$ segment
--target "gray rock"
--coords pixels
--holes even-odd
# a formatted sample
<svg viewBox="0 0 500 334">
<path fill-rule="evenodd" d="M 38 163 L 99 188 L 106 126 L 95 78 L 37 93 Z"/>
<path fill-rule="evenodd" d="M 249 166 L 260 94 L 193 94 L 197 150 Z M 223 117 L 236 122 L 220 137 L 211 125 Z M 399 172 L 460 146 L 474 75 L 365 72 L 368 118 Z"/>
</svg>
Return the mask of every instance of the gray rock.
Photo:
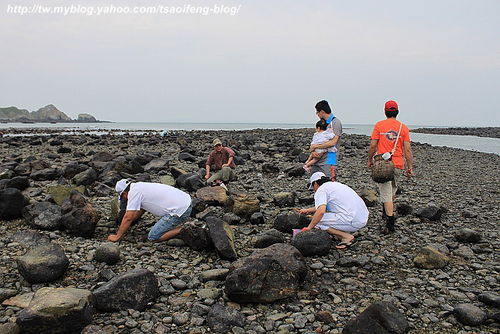
<svg viewBox="0 0 500 334">
<path fill-rule="evenodd" d="M 20 333 L 20 329 L 18 325 L 15 323 L 6 323 L 4 324 L 0 324 L 0 333 L 5 334 L 18 334 Z"/>
<path fill-rule="evenodd" d="M 344 334 L 401 334 L 409 332 L 410 327 L 408 322 L 403 315 L 394 304 L 387 302 L 376 302 L 368 307 L 360 314 L 355 318 L 349 321 L 344 328 L 342 332 Z"/>
<path fill-rule="evenodd" d="M 0 288 L 0 303 L 1 303 L 5 300 L 17 295 L 18 293 L 18 291 L 17 290 L 2 288 Z"/>
<path fill-rule="evenodd" d="M 11 220 L 19 218 L 22 216 L 22 210 L 28 203 L 27 199 L 23 195 L 20 190 L 13 188 L 7 188 L 0 190 L 0 220 Z"/>
<path fill-rule="evenodd" d="M 178 156 L 178 160 L 181 161 L 183 161 L 196 162 L 197 158 L 193 155 L 187 152 L 180 152 Z"/>
<path fill-rule="evenodd" d="M 267 303 L 294 296 L 299 286 L 304 280 L 308 271 L 304 258 L 296 248 L 290 245 L 284 244 L 274 244 L 272 246 L 254 251 L 250 256 L 241 259 L 233 263 L 231 267 L 225 283 L 225 292 L 229 299 L 238 302 L 250 302 Z"/>
<path fill-rule="evenodd" d="M 31 204 L 27 206 L 23 209 L 23 216 L 27 223 L 34 227 L 38 229 L 47 230 L 55 230 L 61 228 L 61 207 L 58 206 L 49 202 L 36 202 L 38 203 Z"/>
<path fill-rule="evenodd" d="M 358 267 L 362 267 L 368 263 L 369 262 L 369 258 L 367 256 L 361 255 L 357 257 L 351 257 L 345 256 L 347 257 L 342 257 L 338 260 L 337 264 L 342 267 L 354 267 L 352 266 Z"/>
<path fill-rule="evenodd" d="M 254 245 L 255 248 L 265 248 L 278 243 L 285 243 L 285 238 L 282 233 L 277 230 L 273 229 L 264 232 L 258 236 L 256 237 Z"/>
<path fill-rule="evenodd" d="M 443 212 L 442 208 L 438 207 L 435 205 L 429 205 L 425 207 L 417 209 L 416 212 L 417 217 L 427 219 L 431 221 L 435 221 L 440 220 L 441 216 L 442 216 Z"/>
<path fill-rule="evenodd" d="M 246 319 L 244 315 L 232 308 L 224 306 L 220 304 L 215 304 L 211 309 L 207 316 L 207 323 L 210 328 L 215 332 L 220 333 L 227 333 L 235 326 L 244 327 Z"/>
<path fill-rule="evenodd" d="M 281 192 L 273 195 L 273 203 L 279 207 L 289 207 L 294 206 L 295 202 L 295 194 L 291 192 Z"/>
<path fill-rule="evenodd" d="M 484 304 L 498 308 L 500 308 L 500 296 L 497 294 L 489 292 L 483 292 L 485 293 L 482 293 L 478 296 L 478 300 L 484 303 Z"/>
<path fill-rule="evenodd" d="M 92 303 L 92 293 L 87 290 L 72 288 L 51 288 L 48 287 L 37 290 L 28 307 L 22 310 L 18 315 L 16 322 L 23 333 L 31 334 L 50 333 L 68 333 L 79 332 L 87 325 L 91 323 L 93 310 Z"/>
<path fill-rule="evenodd" d="M 93 168 L 89 168 L 79 173 L 72 178 L 72 182 L 76 185 L 78 186 L 83 185 L 85 186 L 93 184 L 97 179 L 98 177 L 97 173 Z"/>
<path fill-rule="evenodd" d="M 426 269 L 436 269 L 445 267 L 449 261 L 448 257 L 432 247 L 427 246 L 422 248 L 421 248 L 416 256 L 413 260 L 416 267 Z"/>
<path fill-rule="evenodd" d="M 254 212 L 250 217 L 250 223 L 254 225 L 261 225 L 265 223 L 264 217 L 262 213 L 260 212 Z"/>
<path fill-rule="evenodd" d="M 312 229 L 312 230 L 301 232 L 294 237 L 291 242 L 291 245 L 295 247 L 305 256 L 313 256 L 320 255 L 320 256 L 328 254 L 330 250 L 332 242 L 332 239 L 328 232 L 318 229 Z"/>
<path fill-rule="evenodd" d="M 476 243 L 480 241 L 481 239 L 481 234 L 478 232 L 468 228 L 463 228 L 455 233 L 455 238 L 457 241 L 469 243 Z"/>
<path fill-rule="evenodd" d="M 100 327 L 96 325 L 89 325 L 85 327 L 80 334 L 107 334 L 107 332 Z"/>
<path fill-rule="evenodd" d="M 292 229 L 301 229 L 309 224 L 309 220 L 306 216 L 293 212 L 281 214 L 276 217 L 273 227 L 277 230 L 286 233 L 292 234 Z"/>
<path fill-rule="evenodd" d="M 465 325 L 472 326 L 477 326 L 482 324 L 487 318 L 487 314 L 478 307 L 474 305 L 470 304 L 459 304 L 454 308 L 453 312 L 455 316 L 459 322 Z"/>
<path fill-rule="evenodd" d="M 223 217 L 223 221 L 228 223 L 229 224 L 236 225 L 240 223 L 241 222 L 241 218 L 235 214 L 233 213 L 225 213 Z"/>
<path fill-rule="evenodd" d="M 63 172 L 63 176 L 67 179 L 71 179 L 76 175 L 84 171 L 90 167 L 86 165 L 76 162 L 71 162 L 64 168 Z"/>
<path fill-rule="evenodd" d="M 234 233 L 232 229 L 229 225 L 218 218 L 214 217 L 209 217 L 206 219 L 210 237 L 220 257 L 224 259 L 233 260 L 237 259 L 237 255 L 234 244 Z"/>
<path fill-rule="evenodd" d="M 158 281 L 155 276 L 151 271 L 144 269 L 135 269 L 115 277 L 108 282 L 102 285 L 93 291 L 95 299 L 95 305 L 97 309 L 107 312 L 112 312 L 121 310 L 134 309 L 141 311 L 145 309 L 148 304 L 156 300 L 159 295 Z"/>
<path fill-rule="evenodd" d="M 50 239 L 46 236 L 36 231 L 30 230 L 21 230 L 23 231 L 18 231 L 12 234 L 11 236 L 11 240 L 15 242 L 17 242 L 25 246 L 26 247 L 30 247 L 45 244 L 50 243 Z"/>
<path fill-rule="evenodd" d="M 62 247 L 56 244 L 51 243 L 47 243 L 30 248 L 26 254 L 17 258 L 17 262 L 18 270 L 25 280 L 31 283 L 43 283 L 52 282 L 63 276 L 69 265 L 69 261 Z"/>
<path fill-rule="evenodd" d="M 108 243 L 107 243 L 98 247 L 94 255 L 94 260 L 98 261 L 99 262 L 103 262 L 109 265 L 112 265 L 117 263 L 120 259 L 120 250 L 118 246 L 114 244 Z"/>
<path fill-rule="evenodd" d="M 34 180 L 39 181 L 46 181 L 55 180 L 61 176 L 62 175 L 62 171 L 54 168 L 45 168 L 47 169 L 37 170 L 31 173 L 30 177 Z"/>
<path fill-rule="evenodd" d="M 229 272 L 229 269 L 211 269 L 213 270 L 209 270 L 203 271 L 200 275 L 200 279 L 202 282 L 213 281 L 220 281 L 224 280 L 227 276 Z"/>
</svg>

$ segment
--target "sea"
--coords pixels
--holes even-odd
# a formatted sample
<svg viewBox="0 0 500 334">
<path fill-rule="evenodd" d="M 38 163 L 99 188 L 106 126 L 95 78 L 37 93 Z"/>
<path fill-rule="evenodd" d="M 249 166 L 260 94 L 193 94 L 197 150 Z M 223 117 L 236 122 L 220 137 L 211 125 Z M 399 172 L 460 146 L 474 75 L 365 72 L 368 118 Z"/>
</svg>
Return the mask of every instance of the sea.
<svg viewBox="0 0 500 334">
<path fill-rule="evenodd" d="M 301 123 L 205 123 L 183 122 L 114 122 L 110 123 L 58 123 L 54 124 L 42 123 L 27 124 L 19 123 L 0 123 L 0 129 L 14 128 L 19 129 L 27 129 L 25 135 L 29 135 L 29 129 L 60 129 L 67 133 L 71 134 L 75 130 L 98 134 L 106 134 L 111 130 L 119 134 L 119 130 L 134 131 L 138 133 L 146 131 L 197 130 L 240 130 L 263 129 L 286 129 L 307 128 L 311 127 L 311 124 Z M 442 146 L 495 154 L 500 156 L 500 139 L 472 136 L 444 135 L 415 133 L 411 133 L 411 138 L 413 142 L 425 143 L 435 146 Z M 344 132 L 349 134 L 370 135 L 373 128 L 373 124 L 343 124 Z M 422 127 L 435 127 L 437 126 L 409 125 L 410 130 Z"/>
</svg>

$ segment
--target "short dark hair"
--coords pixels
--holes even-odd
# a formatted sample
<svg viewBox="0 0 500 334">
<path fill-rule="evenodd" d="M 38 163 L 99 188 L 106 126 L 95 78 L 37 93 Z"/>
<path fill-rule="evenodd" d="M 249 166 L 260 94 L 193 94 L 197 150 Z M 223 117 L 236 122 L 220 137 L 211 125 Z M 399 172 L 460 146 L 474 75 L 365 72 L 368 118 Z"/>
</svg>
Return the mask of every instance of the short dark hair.
<svg viewBox="0 0 500 334">
<path fill-rule="evenodd" d="M 327 182 L 331 182 L 331 179 L 325 176 L 322 176 L 321 178 L 313 182 L 314 183 L 312 184 L 317 183 L 319 187 L 320 186 Z"/>
<path fill-rule="evenodd" d="M 329 114 L 331 114 L 331 109 L 328 102 L 325 100 L 320 100 L 315 106 L 316 111 L 318 112 L 322 110 L 326 113 Z"/>
<path fill-rule="evenodd" d="M 386 110 L 385 113 L 386 117 L 390 118 L 391 117 L 397 117 L 397 116 L 399 112 L 396 108 L 395 110 Z"/>
<path fill-rule="evenodd" d="M 318 128 L 324 131 L 325 130 L 326 130 L 328 125 L 325 120 L 322 119 L 320 120 L 316 123 L 316 128 Z"/>
</svg>

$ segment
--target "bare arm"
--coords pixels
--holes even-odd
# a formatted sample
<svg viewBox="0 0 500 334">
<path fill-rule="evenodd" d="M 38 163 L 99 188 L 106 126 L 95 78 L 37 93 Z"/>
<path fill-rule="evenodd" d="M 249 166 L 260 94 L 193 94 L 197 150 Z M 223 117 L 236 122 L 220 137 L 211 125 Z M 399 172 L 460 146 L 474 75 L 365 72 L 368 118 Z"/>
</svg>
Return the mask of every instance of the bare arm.
<svg viewBox="0 0 500 334">
<path fill-rule="evenodd" d="M 305 215 L 313 213 L 317 210 L 316 209 L 315 207 L 313 207 L 309 208 L 301 209 L 297 211 L 299 214 L 303 214 Z"/>
<path fill-rule="evenodd" d="M 231 165 L 234 159 L 234 157 L 232 156 L 230 156 L 227 162 L 228 163 L 223 164 L 222 167 L 227 167 Z"/>
<path fill-rule="evenodd" d="M 109 235 L 108 238 L 109 241 L 115 242 L 120 240 L 129 228 L 134 221 L 138 219 L 143 215 L 145 211 L 143 210 L 130 210 L 125 212 L 125 214 L 123 218 L 116 234 L 114 235 Z"/>
<path fill-rule="evenodd" d="M 309 223 L 308 227 L 304 228 L 306 230 L 310 230 L 314 228 L 321 220 L 326 211 L 326 205 L 322 204 L 324 205 L 320 205 L 316 210 L 315 208 L 315 213 L 310 223 Z"/>
<path fill-rule="evenodd" d="M 404 151 L 407 168 L 407 176 L 412 176 L 413 174 L 413 156 L 411 148 L 411 144 L 409 141 L 405 141 L 404 144 Z"/>
<path fill-rule="evenodd" d="M 210 165 L 207 164 L 206 167 L 206 172 L 205 179 L 208 179 L 210 176 Z"/>
<path fill-rule="evenodd" d="M 377 148 L 378 143 L 378 139 L 372 139 L 370 142 L 370 144 L 368 152 L 368 166 L 370 169 L 373 165 L 373 156 L 375 155 Z"/>
</svg>

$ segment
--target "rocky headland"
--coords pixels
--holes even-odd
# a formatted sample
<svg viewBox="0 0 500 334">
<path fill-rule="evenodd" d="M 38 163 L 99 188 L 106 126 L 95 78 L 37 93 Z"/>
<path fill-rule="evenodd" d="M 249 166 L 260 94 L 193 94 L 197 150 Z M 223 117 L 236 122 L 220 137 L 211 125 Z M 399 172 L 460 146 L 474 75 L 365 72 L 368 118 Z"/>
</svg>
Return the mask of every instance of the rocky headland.
<svg viewBox="0 0 500 334">
<path fill-rule="evenodd" d="M 500 138 L 500 127 L 451 127 L 447 128 L 420 128 L 411 130 L 412 132 L 419 133 L 435 134 L 454 135 L 463 135 L 484 137 L 495 138 Z"/>
<path fill-rule="evenodd" d="M 13 106 L 12 107 L 0 108 L 0 121 L 6 123 L 17 122 L 26 123 L 102 123 L 107 122 L 98 120 L 93 116 L 86 113 L 79 114 L 76 119 L 72 119 L 53 105 L 51 104 L 31 112 L 25 109 L 19 109 Z"/>
<path fill-rule="evenodd" d="M 293 213 L 293 208 L 311 206 L 313 201 L 302 166 L 314 130 L 257 130 L 243 131 L 170 131 L 163 136 L 156 132 L 97 135 L 87 134 L 63 135 L 53 130 L 48 135 L 4 136 L 0 141 L 0 326 L 0 333 L 56 333 L 71 332 L 94 333 L 412 333 L 491 333 L 500 331 L 499 262 L 499 155 L 419 144 L 413 144 L 416 177 L 402 180 L 397 202 L 397 232 L 387 236 L 380 234 L 381 207 L 366 165 L 368 136 L 343 135 L 339 166 L 339 180 L 358 191 L 371 211 L 368 226 L 356 233 L 358 244 L 346 251 L 336 251 L 334 241 L 321 231 L 303 232 L 292 238 L 291 229 L 306 225 L 308 220 Z M 106 236 L 116 231 L 120 210 L 114 188 L 115 182 L 123 177 L 178 186 L 191 194 L 194 208 L 192 217 L 180 237 L 165 243 L 147 242 L 147 231 L 156 220 L 147 214 L 116 244 L 106 243 Z M 235 150 L 238 180 L 230 183 L 228 193 L 222 187 L 205 187 L 199 173 L 216 137 Z"/>
</svg>

